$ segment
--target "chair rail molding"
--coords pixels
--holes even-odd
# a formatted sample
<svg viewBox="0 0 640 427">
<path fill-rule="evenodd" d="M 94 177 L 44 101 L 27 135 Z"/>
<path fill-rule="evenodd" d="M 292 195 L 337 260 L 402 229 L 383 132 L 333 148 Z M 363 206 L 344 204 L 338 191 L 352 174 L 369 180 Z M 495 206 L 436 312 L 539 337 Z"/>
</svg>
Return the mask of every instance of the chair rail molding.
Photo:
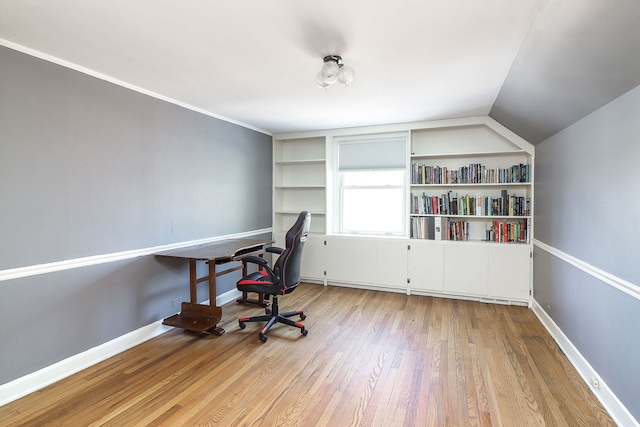
<svg viewBox="0 0 640 427">
<path fill-rule="evenodd" d="M 568 263 L 597 279 L 639 300 L 640 300 L 640 286 L 627 281 L 600 269 L 590 264 L 536 239 L 533 239 L 534 246 L 535 246 Z"/>
<path fill-rule="evenodd" d="M 113 262 L 145 256 L 159 252 L 193 245 L 204 244 L 227 239 L 248 237 L 272 232 L 272 228 L 266 228 L 264 229 L 251 231 L 190 241 L 157 246 L 139 249 L 118 252 L 47 263 L 3 270 L 0 271 L 0 282 L 26 277 L 95 265 Z"/>
</svg>

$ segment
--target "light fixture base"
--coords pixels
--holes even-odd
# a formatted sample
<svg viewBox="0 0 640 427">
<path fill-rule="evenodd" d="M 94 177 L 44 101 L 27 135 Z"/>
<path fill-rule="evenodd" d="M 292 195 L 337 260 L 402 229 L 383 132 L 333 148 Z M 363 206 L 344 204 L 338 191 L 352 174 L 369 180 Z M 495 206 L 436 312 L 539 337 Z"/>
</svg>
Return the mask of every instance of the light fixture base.
<svg viewBox="0 0 640 427">
<path fill-rule="evenodd" d="M 344 66 L 343 65 L 342 59 L 340 55 L 326 55 L 323 59 L 324 63 L 330 62 L 330 61 L 334 62 L 340 67 Z"/>
</svg>

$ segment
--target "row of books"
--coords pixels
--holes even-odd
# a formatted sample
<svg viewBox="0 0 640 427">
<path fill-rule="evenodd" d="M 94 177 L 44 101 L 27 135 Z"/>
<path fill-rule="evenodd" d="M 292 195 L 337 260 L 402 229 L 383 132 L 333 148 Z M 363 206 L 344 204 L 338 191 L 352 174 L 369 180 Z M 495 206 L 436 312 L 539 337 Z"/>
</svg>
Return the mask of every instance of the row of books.
<svg viewBox="0 0 640 427">
<path fill-rule="evenodd" d="M 515 222 L 497 221 L 493 221 L 490 229 L 486 229 L 486 241 L 502 242 L 507 243 L 507 242 L 520 243 L 529 243 L 530 220 L 526 220 Z"/>
<path fill-rule="evenodd" d="M 434 166 L 416 163 L 412 163 L 412 184 L 453 184 L 510 183 L 531 182 L 530 177 L 530 164 L 521 164 L 513 165 L 508 168 L 489 168 L 479 163 L 475 163 L 455 169 L 450 169 L 446 167 Z"/>
<path fill-rule="evenodd" d="M 438 216 L 432 216 L 428 217 L 411 217 L 411 238 L 418 239 L 459 241 L 468 241 L 470 233 L 470 222 L 461 220 L 454 220 L 449 218 Z M 485 240 L 490 242 L 511 243 L 529 243 L 530 219 L 515 222 L 503 221 L 492 221 L 490 227 L 486 229 Z"/>
<path fill-rule="evenodd" d="M 450 220 L 444 217 L 436 216 L 428 217 L 411 217 L 411 238 L 418 239 L 441 240 L 468 240 L 469 223 L 466 221 L 460 221 Z"/>
<path fill-rule="evenodd" d="M 416 214 L 439 215 L 463 215 L 486 216 L 530 216 L 530 198 L 525 196 L 519 196 L 515 194 L 508 194 L 507 190 L 503 188 L 499 197 L 487 196 L 476 196 L 464 195 L 459 197 L 457 192 L 449 191 L 439 196 L 427 195 L 424 191 L 421 196 L 416 194 L 412 194 L 411 201 L 411 213 Z"/>
<path fill-rule="evenodd" d="M 411 238 L 418 239 L 440 240 L 461 241 L 469 241 L 469 230 L 470 225 L 468 221 L 458 220 L 453 220 L 438 216 L 436 217 L 415 217 L 411 218 Z"/>
</svg>

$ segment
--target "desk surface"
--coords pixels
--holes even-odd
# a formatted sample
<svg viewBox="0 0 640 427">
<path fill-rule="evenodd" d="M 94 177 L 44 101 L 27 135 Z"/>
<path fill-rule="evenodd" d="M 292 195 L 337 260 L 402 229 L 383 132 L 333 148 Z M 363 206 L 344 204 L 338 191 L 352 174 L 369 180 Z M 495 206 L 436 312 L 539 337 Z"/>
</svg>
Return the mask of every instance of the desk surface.
<svg viewBox="0 0 640 427">
<path fill-rule="evenodd" d="M 215 261 L 228 260 L 244 253 L 248 253 L 257 248 L 261 248 L 274 242 L 272 239 L 250 239 L 238 238 L 236 239 L 230 239 L 209 243 L 178 248 L 157 253 L 154 255 L 161 256 L 210 261 Z"/>
</svg>

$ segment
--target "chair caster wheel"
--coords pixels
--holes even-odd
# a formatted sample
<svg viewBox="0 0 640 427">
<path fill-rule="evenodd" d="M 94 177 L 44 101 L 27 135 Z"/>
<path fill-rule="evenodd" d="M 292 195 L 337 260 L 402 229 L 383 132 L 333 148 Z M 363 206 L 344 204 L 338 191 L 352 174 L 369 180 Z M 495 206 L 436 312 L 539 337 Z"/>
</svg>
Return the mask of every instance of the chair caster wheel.
<svg viewBox="0 0 640 427">
<path fill-rule="evenodd" d="M 302 329 L 301 327 L 301 333 L 303 336 L 307 336 L 308 332 L 308 330 L 307 329 L 303 327 Z"/>
<path fill-rule="evenodd" d="M 245 329 L 246 325 L 247 324 L 243 322 L 239 322 L 239 325 L 240 329 Z"/>
<path fill-rule="evenodd" d="M 305 320 L 306 319 L 306 315 L 304 313 L 300 313 L 300 318 L 301 320 Z"/>
<path fill-rule="evenodd" d="M 270 314 L 271 316 L 272 312 L 269 308 L 265 308 L 265 315 L 269 316 Z"/>
<path fill-rule="evenodd" d="M 265 343 L 267 340 L 267 336 L 263 333 L 259 333 L 259 338 L 262 343 Z"/>
</svg>

